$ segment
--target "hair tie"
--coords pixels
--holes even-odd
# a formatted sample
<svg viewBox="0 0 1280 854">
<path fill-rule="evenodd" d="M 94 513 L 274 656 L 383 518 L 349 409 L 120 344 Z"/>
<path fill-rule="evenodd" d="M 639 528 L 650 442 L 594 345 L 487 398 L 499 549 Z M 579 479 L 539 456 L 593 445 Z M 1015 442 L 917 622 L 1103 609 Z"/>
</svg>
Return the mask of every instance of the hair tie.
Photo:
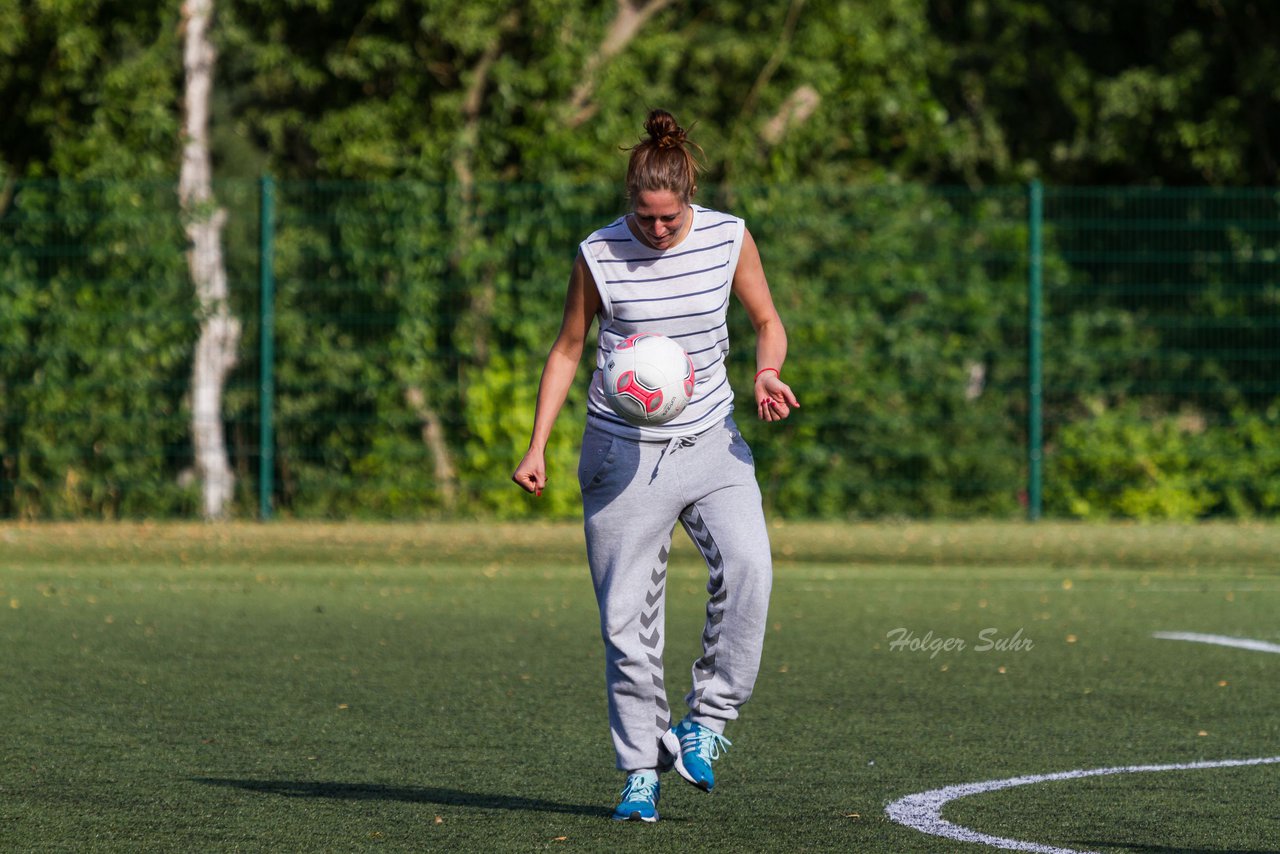
<svg viewBox="0 0 1280 854">
<path fill-rule="evenodd" d="M 678 147 L 684 143 L 686 139 L 686 135 L 678 129 L 677 131 L 665 134 L 656 141 L 660 149 L 665 149 Z"/>
</svg>

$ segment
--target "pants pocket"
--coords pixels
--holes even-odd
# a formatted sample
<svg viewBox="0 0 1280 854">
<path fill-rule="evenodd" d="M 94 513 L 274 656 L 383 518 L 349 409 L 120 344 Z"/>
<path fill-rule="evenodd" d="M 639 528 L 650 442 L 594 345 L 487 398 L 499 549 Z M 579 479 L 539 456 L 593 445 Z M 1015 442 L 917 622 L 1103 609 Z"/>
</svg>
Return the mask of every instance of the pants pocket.
<svg viewBox="0 0 1280 854">
<path fill-rule="evenodd" d="M 615 461 L 616 456 L 614 447 L 617 437 L 598 429 L 589 427 L 584 433 L 578 468 L 578 476 L 580 488 L 585 491 L 592 485 L 600 483 L 604 478 L 608 469 Z"/>
<path fill-rule="evenodd" d="M 734 423 L 730 422 L 727 426 L 730 439 L 729 448 L 731 455 L 737 459 L 750 465 L 754 466 L 754 459 L 753 454 L 748 444 Z"/>
</svg>

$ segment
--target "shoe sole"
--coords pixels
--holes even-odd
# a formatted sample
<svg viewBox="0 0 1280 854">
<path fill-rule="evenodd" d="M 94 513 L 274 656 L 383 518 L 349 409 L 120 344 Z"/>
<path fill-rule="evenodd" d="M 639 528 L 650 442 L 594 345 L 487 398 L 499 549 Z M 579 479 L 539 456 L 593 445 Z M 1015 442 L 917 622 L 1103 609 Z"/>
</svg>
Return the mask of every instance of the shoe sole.
<svg viewBox="0 0 1280 854">
<path fill-rule="evenodd" d="M 672 729 L 668 729 L 661 738 L 661 745 L 673 758 L 674 768 L 683 779 L 700 790 L 709 793 L 712 787 L 695 779 L 683 763 L 679 740 Z"/>
<path fill-rule="evenodd" d="M 659 817 L 656 813 L 651 817 L 643 817 L 638 811 L 634 811 L 628 816 L 621 816 L 614 814 L 613 820 L 622 822 L 627 821 L 639 821 L 647 823 L 653 823 L 658 821 Z"/>
</svg>

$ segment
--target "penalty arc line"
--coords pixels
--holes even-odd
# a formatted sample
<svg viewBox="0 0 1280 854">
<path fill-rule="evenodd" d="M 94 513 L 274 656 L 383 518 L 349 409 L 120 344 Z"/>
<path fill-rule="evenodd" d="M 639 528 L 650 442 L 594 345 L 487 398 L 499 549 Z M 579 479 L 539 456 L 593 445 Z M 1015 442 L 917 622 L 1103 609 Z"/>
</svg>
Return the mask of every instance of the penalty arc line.
<svg viewBox="0 0 1280 854">
<path fill-rule="evenodd" d="M 1178 640 L 1218 645 L 1270 653 L 1280 653 L 1280 644 L 1246 638 L 1238 638 L 1227 636 L 1188 632 L 1156 632 L 1151 636 L 1158 639 Z"/>
<path fill-rule="evenodd" d="M 1069 771 L 1042 775 L 1032 775 L 946 787 L 906 796 L 888 805 L 886 812 L 892 820 L 925 833 L 959 841 L 972 842 L 1009 850 L 1032 852 L 1036 854 L 1092 854 L 1081 850 L 1057 847 L 989 835 L 949 822 L 941 817 L 941 812 L 946 803 L 961 797 L 1036 783 L 1118 774 L 1197 770 L 1270 764 L 1280 763 L 1280 756 L 1262 758 L 1162 765 L 1130 766 Z M 1265 652 L 1280 653 L 1280 645 L 1244 638 L 1185 632 L 1155 632 L 1154 638 L 1214 644 Z"/>
<path fill-rule="evenodd" d="M 1179 764 L 1126 766 L 1076 770 L 1039 775 L 1032 775 L 950 786 L 910 795 L 891 803 L 885 810 L 894 821 L 925 833 L 959 841 L 977 843 L 1004 849 L 1042 854 L 1094 854 L 1078 849 L 1064 848 L 984 834 L 950 822 L 941 817 L 941 811 L 948 802 L 962 797 L 1037 783 L 1121 774 L 1196 770 L 1263 765 L 1280 763 L 1280 756 L 1261 758 L 1213 761 Z"/>
</svg>

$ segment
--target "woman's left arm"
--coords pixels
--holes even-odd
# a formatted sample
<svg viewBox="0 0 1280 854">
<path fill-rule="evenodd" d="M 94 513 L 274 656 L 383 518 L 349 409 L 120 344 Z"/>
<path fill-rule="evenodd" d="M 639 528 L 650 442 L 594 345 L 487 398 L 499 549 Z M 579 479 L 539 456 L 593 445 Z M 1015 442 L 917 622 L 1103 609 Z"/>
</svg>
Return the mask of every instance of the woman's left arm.
<svg viewBox="0 0 1280 854">
<path fill-rule="evenodd" d="M 744 230 L 743 242 L 732 286 L 733 291 L 745 308 L 757 337 L 754 393 L 759 417 L 766 421 L 778 421 L 788 417 L 792 409 L 800 406 L 790 387 L 781 378 L 781 369 L 787 353 L 787 335 L 771 295 L 757 246 L 749 231 Z"/>
</svg>

